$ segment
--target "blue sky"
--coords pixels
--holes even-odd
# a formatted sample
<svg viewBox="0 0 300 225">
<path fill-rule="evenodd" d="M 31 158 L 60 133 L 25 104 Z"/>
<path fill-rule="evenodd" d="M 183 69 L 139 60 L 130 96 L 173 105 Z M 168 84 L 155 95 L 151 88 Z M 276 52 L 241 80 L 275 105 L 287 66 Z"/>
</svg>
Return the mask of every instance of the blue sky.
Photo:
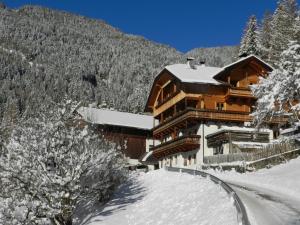
<svg viewBox="0 0 300 225">
<path fill-rule="evenodd" d="M 266 10 L 273 11 L 276 7 L 277 0 L 184 0 L 102 0 L 6 0 L 2 0 L 8 7 L 18 7 L 27 4 L 32 4 L 41 5 L 52 8 L 60 9 L 89 17 L 102 19 L 108 23 L 124 32 L 133 34 L 142 35 L 148 39 L 174 47 L 180 51 L 185 52 L 193 48 L 200 47 L 208 47 L 230 45 L 234 45 L 238 44 L 246 22 L 250 15 L 254 14 L 260 19 Z"/>
</svg>

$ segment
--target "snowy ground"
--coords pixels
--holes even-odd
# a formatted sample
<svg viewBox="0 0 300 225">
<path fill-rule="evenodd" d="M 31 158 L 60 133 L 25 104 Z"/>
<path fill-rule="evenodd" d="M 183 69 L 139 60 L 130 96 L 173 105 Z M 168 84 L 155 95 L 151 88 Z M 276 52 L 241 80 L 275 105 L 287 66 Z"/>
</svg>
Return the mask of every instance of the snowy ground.
<svg viewBox="0 0 300 225">
<path fill-rule="evenodd" d="M 221 172 L 209 171 L 209 172 L 226 181 L 249 186 L 250 187 L 271 190 L 279 194 L 296 199 L 300 201 L 300 157 L 291 160 L 286 163 L 275 166 L 269 169 L 262 169 L 255 172 L 250 172 L 242 174 L 234 171 L 227 171 Z"/>
<path fill-rule="evenodd" d="M 200 225 L 221 224 L 232 225 L 237 224 L 237 219 L 236 210 L 228 195 L 222 188 L 206 178 L 161 170 L 157 170 L 145 174 L 135 175 L 131 176 L 129 182 L 120 187 L 113 199 L 102 208 L 96 207 L 94 212 L 82 220 L 80 224 L 89 225 L 114 225 L 119 224 L 142 225 L 183 225 L 187 224 L 192 225 Z"/>
<path fill-rule="evenodd" d="M 211 173 L 222 179 L 231 185 L 235 190 L 245 205 L 252 225 L 261 225 L 292 224 L 296 225 L 300 224 L 300 157 L 299 157 L 284 164 L 279 165 L 269 169 L 263 169 L 256 172 L 241 174 L 234 171 L 227 171 L 223 172 L 209 171 Z"/>
</svg>

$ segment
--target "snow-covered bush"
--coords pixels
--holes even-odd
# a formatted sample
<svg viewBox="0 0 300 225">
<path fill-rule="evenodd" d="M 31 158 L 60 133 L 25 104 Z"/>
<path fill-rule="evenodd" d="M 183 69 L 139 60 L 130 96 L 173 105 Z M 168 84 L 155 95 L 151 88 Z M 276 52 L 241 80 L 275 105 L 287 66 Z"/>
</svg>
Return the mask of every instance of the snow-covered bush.
<svg viewBox="0 0 300 225">
<path fill-rule="evenodd" d="M 49 107 L 36 118 L 32 118 L 21 121 L 14 128 L 7 144 L 4 144 L 4 148 L 0 158 L 0 196 L 1 200 L 0 215 L 0 224 L 14 225 L 23 224 L 48 224 L 63 225 L 72 224 L 74 210 L 80 201 L 102 201 L 109 197 L 116 186 L 124 177 L 122 159 L 113 146 L 101 140 L 99 136 L 94 133 L 92 129 L 73 120 L 73 103 L 57 107 Z"/>
</svg>

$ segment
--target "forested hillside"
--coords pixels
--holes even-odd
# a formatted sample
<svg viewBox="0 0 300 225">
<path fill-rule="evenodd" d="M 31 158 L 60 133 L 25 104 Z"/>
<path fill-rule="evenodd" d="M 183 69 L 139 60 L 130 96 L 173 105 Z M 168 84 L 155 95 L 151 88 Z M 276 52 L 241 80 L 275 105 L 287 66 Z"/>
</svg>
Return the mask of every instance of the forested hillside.
<svg viewBox="0 0 300 225">
<path fill-rule="evenodd" d="M 227 65 L 238 59 L 238 53 L 239 47 L 237 46 L 225 46 L 223 47 L 200 48 L 197 48 L 192 50 L 185 54 L 194 57 L 197 61 L 202 60 L 209 66 L 224 67 L 222 66 Z"/>
<path fill-rule="evenodd" d="M 0 6 L 0 120 L 4 116 L 6 120 L 16 117 L 25 112 L 32 114 L 42 104 L 47 100 L 60 101 L 64 96 L 87 103 L 105 104 L 119 110 L 134 112 L 142 112 L 145 104 L 146 98 L 154 77 L 165 65 L 172 63 L 185 62 L 186 55 L 168 46 L 152 42 L 142 37 L 125 34 L 103 22 L 68 13 L 35 6 L 26 6 L 16 10 L 8 9 Z M 206 59 L 208 65 L 222 66 L 231 62 L 236 55 L 236 48 L 227 47 L 225 48 L 217 48 L 194 50 L 187 54 L 200 59 Z"/>
</svg>

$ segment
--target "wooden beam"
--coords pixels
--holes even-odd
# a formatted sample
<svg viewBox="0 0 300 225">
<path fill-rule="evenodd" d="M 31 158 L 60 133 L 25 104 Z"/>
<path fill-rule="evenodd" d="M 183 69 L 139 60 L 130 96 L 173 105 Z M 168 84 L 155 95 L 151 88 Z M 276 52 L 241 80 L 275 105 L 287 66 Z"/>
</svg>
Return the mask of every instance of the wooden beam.
<svg viewBox="0 0 300 225">
<path fill-rule="evenodd" d="M 185 98 L 186 94 L 182 91 L 180 92 L 173 98 L 166 102 L 162 105 L 156 109 L 153 110 L 153 115 L 154 117 L 160 114 L 174 105 L 180 101 Z"/>
</svg>

